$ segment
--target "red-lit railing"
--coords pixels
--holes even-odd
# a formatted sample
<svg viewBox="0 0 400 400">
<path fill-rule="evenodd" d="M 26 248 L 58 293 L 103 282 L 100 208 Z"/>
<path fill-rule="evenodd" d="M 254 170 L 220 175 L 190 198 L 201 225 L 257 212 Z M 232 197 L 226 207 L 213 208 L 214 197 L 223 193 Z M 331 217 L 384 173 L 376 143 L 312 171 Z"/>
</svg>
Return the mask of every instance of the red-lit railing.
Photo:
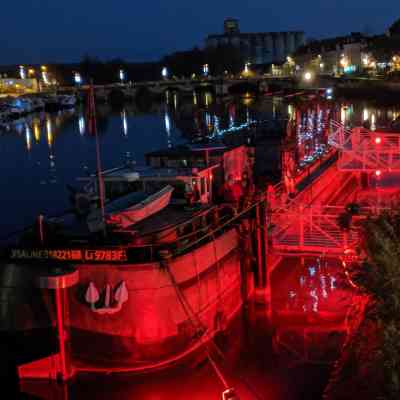
<svg viewBox="0 0 400 400">
<path fill-rule="evenodd" d="M 349 227 L 341 226 L 339 219 L 341 215 L 345 213 L 344 207 L 326 206 L 319 206 L 303 207 L 300 205 L 293 206 L 293 205 L 285 210 L 272 211 L 270 218 L 271 236 L 271 240 L 274 251 L 281 252 L 295 252 L 312 251 L 326 253 L 342 254 L 346 248 L 353 247 L 357 245 L 359 238 L 359 223 L 368 216 L 378 214 L 386 209 L 376 207 L 360 208 L 358 214 L 352 217 L 352 221 Z"/>
<path fill-rule="evenodd" d="M 348 171 L 396 171 L 400 170 L 400 134 L 382 131 L 372 131 L 358 127 L 351 130 L 347 129 L 341 124 L 335 121 L 331 121 L 331 131 L 329 137 L 329 143 L 340 150 L 340 155 L 338 163 L 338 169 Z"/>
</svg>

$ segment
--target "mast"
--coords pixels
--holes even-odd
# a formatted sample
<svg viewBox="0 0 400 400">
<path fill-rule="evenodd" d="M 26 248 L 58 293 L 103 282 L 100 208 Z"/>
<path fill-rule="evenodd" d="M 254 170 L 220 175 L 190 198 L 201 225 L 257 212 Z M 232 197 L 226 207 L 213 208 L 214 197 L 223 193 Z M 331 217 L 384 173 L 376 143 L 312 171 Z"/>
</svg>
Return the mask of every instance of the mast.
<svg viewBox="0 0 400 400">
<path fill-rule="evenodd" d="M 102 174 L 101 161 L 100 151 L 100 147 L 97 129 L 96 115 L 95 102 L 94 91 L 93 80 L 91 80 L 89 91 L 89 129 L 92 134 L 94 134 L 96 143 L 96 162 L 97 166 L 98 188 L 98 194 L 100 202 L 101 214 L 103 229 L 104 236 L 106 234 L 105 219 L 105 203 L 104 182 Z"/>
</svg>

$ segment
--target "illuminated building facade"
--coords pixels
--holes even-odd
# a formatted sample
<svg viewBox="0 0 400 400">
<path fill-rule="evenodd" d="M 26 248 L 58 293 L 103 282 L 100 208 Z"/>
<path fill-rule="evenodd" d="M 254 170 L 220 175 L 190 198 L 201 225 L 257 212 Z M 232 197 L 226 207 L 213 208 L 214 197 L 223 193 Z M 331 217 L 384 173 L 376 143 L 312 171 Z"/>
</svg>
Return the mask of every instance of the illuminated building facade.
<svg viewBox="0 0 400 400">
<path fill-rule="evenodd" d="M 287 56 L 293 53 L 301 46 L 305 44 L 305 34 L 301 31 L 275 32 L 249 33 L 241 33 L 238 19 L 227 18 L 224 22 L 224 34 L 214 34 L 207 36 L 205 43 L 207 48 L 209 48 L 227 45 L 231 45 L 239 49 L 241 54 L 249 63 L 256 64 L 260 64 L 281 63 L 285 61 Z"/>
<path fill-rule="evenodd" d="M 9 78 L 0 78 L 0 94 L 11 94 L 34 93 L 38 91 L 38 83 L 36 79 L 31 79 Z"/>
<path fill-rule="evenodd" d="M 346 36 L 331 38 L 317 41 L 313 41 L 301 47 L 294 53 L 293 57 L 294 63 L 302 69 L 310 69 L 317 73 L 330 75 L 334 74 L 351 73 L 358 71 L 362 68 L 363 64 L 364 52 L 367 45 L 367 38 L 360 33 L 352 33 Z"/>
</svg>

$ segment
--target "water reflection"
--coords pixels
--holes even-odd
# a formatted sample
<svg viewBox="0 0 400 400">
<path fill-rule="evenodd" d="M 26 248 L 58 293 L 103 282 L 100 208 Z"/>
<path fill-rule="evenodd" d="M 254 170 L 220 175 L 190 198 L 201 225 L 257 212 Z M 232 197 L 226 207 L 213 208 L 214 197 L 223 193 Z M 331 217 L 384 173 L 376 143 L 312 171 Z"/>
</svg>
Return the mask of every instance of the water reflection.
<svg viewBox="0 0 400 400">
<path fill-rule="evenodd" d="M 288 168 L 292 170 L 296 167 L 301 169 L 311 163 L 317 158 L 321 157 L 328 149 L 328 137 L 330 122 L 335 117 L 335 110 L 328 105 L 324 106 L 315 104 L 304 110 L 295 108 L 291 109 L 292 115 L 291 125 L 287 135 L 287 142 L 285 148 L 286 153 L 286 158 L 291 158 Z M 291 175 L 295 172 L 291 170 Z"/>
<path fill-rule="evenodd" d="M 54 137 L 53 136 L 53 132 L 52 121 L 50 117 L 47 117 L 46 120 L 46 127 L 47 137 L 47 141 L 49 148 L 51 148 L 53 144 Z"/>
<path fill-rule="evenodd" d="M 168 108 L 167 110 L 166 108 L 164 118 L 165 126 L 165 130 L 167 134 L 167 138 L 168 148 L 170 148 L 172 147 L 171 134 L 171 121 L 170 116 L 168 112 Z"/>
<path fill-rule="evenodd" d="M 128 125 L 127 114 L 125 109 L 123 109 L 123 111 L 121 113 L 122 123 L 122 127 L 124 136 L 127 136 L 128 134 Z"/>
<path fill-rule="evenodd" d="M 348 103 L 341 105 L 341 122 L 345 121 L 346 125 L 349 126 L 363 125 L 370 129 L 386 128 L 394 124 L 399 119 L 400 113 L 400 108 L 388 107 L 372 105 L 368 105 L 362 102 L 352 104 Z"/>
<path fill-rule="evenodd" d="M 34 120 L 32 121 L 34 134 L 35 142 L 38 143 L 40 142 L 41 133 L 40 124 L 40 119 L 36 117 L 36 118 L 32 119 Z"/>
<path fill-rule="evenodd" d="M 25 124 L 25 132 L 26 148 L 29 153 L 31 150 L 31 129 L 29 125 L 27 124 Z"/>
<path fill-rule="evenodd" d="M 79 132 L 81 136 L 85 135 L 86 129 L 86 125 L 85 118 L 83 114 L 80 114 L 78 120 L 78 126 Z"/>
</svg>

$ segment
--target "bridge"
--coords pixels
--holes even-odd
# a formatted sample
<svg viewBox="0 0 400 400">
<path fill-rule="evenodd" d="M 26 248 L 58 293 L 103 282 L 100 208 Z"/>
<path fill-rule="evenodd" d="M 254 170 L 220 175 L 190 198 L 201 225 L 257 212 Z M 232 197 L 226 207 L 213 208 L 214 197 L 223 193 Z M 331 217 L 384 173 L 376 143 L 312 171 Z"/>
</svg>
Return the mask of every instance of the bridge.
<svg viewBox="0 0 400 400">
<path fill-rule="evenodd" d="M 225 96 L 229 95 L 231 90 L 239 86 L 248 86 L 250 92 L 265 93 L 269 91 L 272 85 L 274 89 L 292 89 L 296 86 L 293 79 L 289 77 L 276 77 L 265 75 L 263 76 L 239 77 L 211 77 L 199 79 L 166 79 L 158 81 L 153 81 L 135 82 L 131 84 L 125 84 L 119 83 L 107 85 L 95 85 L 95 94 L 97 98 L 106 100 L 112 91 L 118 91 L 122 93 L 127 97 L 135 97 L 138 92 L 143 89 L 148 90 L 150 94 L 159 95 L 164 93 L 169 90 L 185 93 L 191 93 L 195 91 L 207 90 L 211 90 L 218 96 Z M 67 87 L 61 88 L 64 90 L 84 91 L 88 89 L 88 85 L 82 85 L 79 89 Z"/>
</svg>

